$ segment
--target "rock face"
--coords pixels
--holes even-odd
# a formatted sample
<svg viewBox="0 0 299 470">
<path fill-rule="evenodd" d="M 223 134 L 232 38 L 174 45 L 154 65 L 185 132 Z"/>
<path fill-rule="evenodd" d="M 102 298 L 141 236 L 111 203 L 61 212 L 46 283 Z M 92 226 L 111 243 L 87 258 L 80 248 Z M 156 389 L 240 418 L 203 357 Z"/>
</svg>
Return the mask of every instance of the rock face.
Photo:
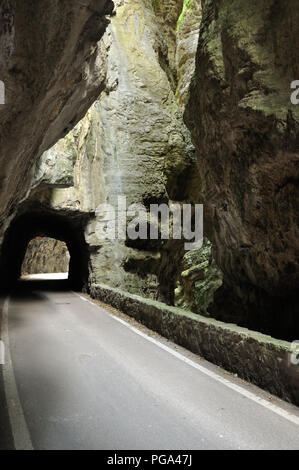
<svg viewBox="0 0 299 470">
<path fill-rule="evenodd" d="M 295 2 L 229 0 L 116 0 L 116 12 L 102 39 L 97 43 L 106 25 L 104 12 L 109 10 L 110 2 L 90 2 L 92 9 L 66 1 L 61 2 L 62 26 L 49 17 L 49 27 L 45 28 L 47 15 L 33 9 L 32 24 L 23 25 L 21 15 L 15 23 L 29 40 L 13 46 L 21 48 L 17 55 L 11 47 L 14 28 L 7 26 L 0 38 L 6 46 L 6 74 L 4 81 L 14 80 L 6 98 L 11 105 L 0 130 L 2 180 L 1 189 L 2 213 L 7 225 L 14 216 L 4 240 L 2 271 L 13 278 L 17 272 L 28 241 L 37 236 L 56 238 L 65 241 L 71 254 L 70 272 L 80 287 L 90 288 L 99 283 L 209 315 L 288 339 L 299 332 L 299 316 L 295 301 L 298 284 L 298 130 L 299 108 L 290 103 L 290 83 L 299 77 L 297 54 L 299 40 Z M 127 204 L 166 204 L 205 203 L 205 241 L 202 249 L 186 253 L 181 240 L 131 240 L 125 237 L 111 241 L 98 238 L 99 205 L 109 203 L 116 209 L 116 215 L 123 215 L 123 209 L 118 208 L 118 196 L 125 196 Z M 6 1 L 5 17 L 9 18 L 10 7 L 30 18 L 28 5 Z M 40 45 L 29 33 L 37 22 L 37 13 L 42 20 L 37 26 Z M 25 90 L 13 105 L 11 93 L 19 86 Z M 25 242 L 18 242 L 18 231 L 26 223 Z M 36 60 L 27 60 L 29 47 L 36 47 Z M 17 250 L 11 267 L 9 254 L 15 245 Z M 12 132 L 23 137 L 23 143 L 11 138 Z M 83 119 L 79 121 L 95 97 L 98 97 Z M 51 9 L 58 14 L 59 7 L 53 0 Z M 41 71 L 33 74 L 40 61 Z M 147 218 L 147 225 L 157 222 Z M 47 61 L 50 75 L 45 74 Z M 24 79 L 37 76 L 32 82 Z"/>
<path fill-rule="evenodd" d="M 232 321 L 276 335 L 293 339 L 299 335 L 299 313 L 295 300 L 298 290 L 299 271 L 298 204 L 299 153 L 298 149 L 299 107 L 293 106 L 290 100 L 290 85 L 299 75 L 298 51 L 299 47 L 298 6 L 296 1 L 282 2 L 271 0 L 260 1 L 206 0 L 204 6 L 195 73 L 191 88 L 191 96 L 186 113 L 186 121 L 192 132 L 193 140 L 197 148 L 200 177 L 199 193 L 201 201 L 205 203 L 206 233 L 213 244 L 216 261 L 224 273 L 224 286 L 219 292 L 214 314 L 222 319 Z"/>
<path fill-rule="evenodd" d="M 211 243 L 206 239 L 201 250 L 193 250 L 186 253 L 183 258 L 182 263 L 182 271 L 179 278 L 177 287 L 175 291 L 175 305 L 193 312 L 200 312 L 209 317 L 209 307 L 213 304 L 215 292 L 222 286 L 222 274 L 217 266 L 213 257 Z"/>
<path fill-rule="evenodd" d="M 21 0 L 2 0 L 0 4 L 0 78 L 5 86 L 5 105 L 0 105 L 0 226 L 7 222 L 17 205 L 25 195 L 30 186 L 32 165 L 40 155 L 71 129 L 83 116 L 102 89 L 105 75 L 102 56 L 98 49 L 97 44 L 104 32 L 108 23 L 106 16 L 112 12 L 113 4 L 110 0 L 87 0 L 83 2 L 68 0 L 50 0 L 46 3 L 38 0 L 28 2 Z"/>
<path fill-rule="evenodd" d="M 90 154 L 95 156 L 93 164 L 100 168 L 102 193 L 100 202 L 107 202 L 115 206 L 119 195 L 126 196 L 128 205 L 141 203 L 148 207 L 152 203 L 166 203 L 173 199 L 181 201 L 187 197 L 185 188 L 181 183 L 181 178 L 195 163 L 193 149 L 188 131 L 183 122 L 182 111 L 178 105 L 174 87 L 175 83 L 174 71 L 176 22 L 181 10 L 178 4 L 175 8 L 168 8 L 167 2 L 159 2 L 159 8 L 141 0 L 118 2 L 116 17 L 112 21 L 104 41 L 109 49 L 108 54 L 108 68 L 106 88 L 94 108 L 97 118 L 94 122 L 93 133 L 94 145 L 91 139 Z M 160 278 L 164 275 L 160 271 L 163 249 L 159 243 L 133 242 L 129 240 L 99 243 L 95 240 L 93 223 L 88 228 L 88 243 L 95 247 L 91 257 L 92 274 L 90 282 L 102 282 L 151 297 L 164 296 L 159 287 L 166 284 Z M 159 19 L 163 11 L 167 18 L 164 28 L 160 28 Z M 169 279 L 168 284 L 174 284 L 174 279 Z"/>
<path fill-rule="evenodd" d="M 177 21 L 176 34 L 177 45 L 176 50 L 177 89 L 176 94 L 178 101 L 181 106 L 185 106 L 189 97 L 189 91 L 191 80 L 194 74 L 195 68 L 195 58 L 198 44 L 199 32 L 202 15 L 202 6 L 200 0 L 184 0 L 183 6 L 179 17 Z"/>
<path fill-rule="evenodd" d="M 37 237 L 29 243 L 22 267 L 22 274 L 25 275 L 45 273 L 68 273 L 70 257 L 67 247 L 65 243 L 54 239 Z"/>
<path fill-rule="evenodd" d="M 87 217 L 85 237 L 89 250 L 89 283 L 102 282 L 147 296 L 173 302 L 175 284 L 180 271 L 180 260 L 183 255 L 182 243 L 168 244 L 126 240 L 101 241 L 96 237 L 97 209 L 104 202 L 117 207 L 118 196 L 126 196 L 128 206 L 133 203 L 142 203 L 147 207 L 152 203 L 167 203 L 173 200 L 182 203 L 189 200 L 188 175 L 196 171 L 196 163 L 189 133 L 183 122 L 184 107 L 181 103 L 177 77 L 177 59 L 189 71 L 188 64 L 195 60 L 195 40 L 191 41 L 192 49 L 188 56 L 186 44 L 177 55 L 177 47 L 186 40 L 181 38 L 183 27 L 187 28 L 187 17 L 182 24 L 179 37 L 177 24 L 184 2 L 159 2 L 159 6 L 140 0 L 116 1 L 116 13 L 99 46 L 106 61 L 104 67 L 106 71 L 105 88 L 98 99 L 75 129 L 42 156 L 36 166 L 30 194 L 18 211 L 23 214 L 33 204 L 45 212 L 56 212 L 68 217 Z M 181 81 L 185 83 L 184 73 L 180 72 Z M 197 12 L 198 3 L 194 2 Z"/>
<path fill-rule="evenodd" d="M 195 67 L 195 58 L 201 14 L 201 1 L 168 1 L 150 2 L 143 0 L 120 0 L 115 2 L 116 14 L 97 48 L 101 67 L 105 72 L 102 94 L 75 128 L 40 157 L 32 172 L 30 192 L 18 208 L 12 230 L 8 231 L 4 247 L 6 251 L 15 244 L 14 226 L 19 228 L 19 222 L 29 220 L 34 226 L 26 232 L 26 240 L 33 236 L 60 236 L 68 245 L 71 227 L 78 232 L 79 239 L 84 238 L 88 252 L 81 250 L 84 263 L 88 262 L 88 274 L 83 283 L 86 287 L 100 282 L 151 298 L 157 298 L 171 304 L 177 302 L 194 311 L 206 311 L 218 284 L 202 271 L 198 274 L 202 281 L 194 283 L 187 275 L 182 282 L 181 272 L 198 265 L 206 261 L 210 265 L 212 261 L 209 246 L 185 258 L 183 241 L 98 240 L 96 229 L 98 221 L 97 209 L 100 204 L 107 203 L 117 207 L 118 196 L 126 196 L 128 205 L 141 203 L 148 208 L 150 204 L 196 202 L 198 170 L 190 134 L 183 121 L 183 114 L 188 96 L 189 83 Z M 17 259 L 12 269 L 7 258 L 3 270 L 9 270 L 14 278 L 19 265 Z M 54 227 L 57 215 L 67 221 L 59 232 Z M 32 244 L 31 255 L 38 260 L 40 245 Z M 24 253 L 23 244 L 14 251 Z M 175 299 L 175 287 L 181 292 Z M 52 226 L 46 227 L 47 216 Z M 199 299 L 206 299 L 201 306 Z"/>
</svg>

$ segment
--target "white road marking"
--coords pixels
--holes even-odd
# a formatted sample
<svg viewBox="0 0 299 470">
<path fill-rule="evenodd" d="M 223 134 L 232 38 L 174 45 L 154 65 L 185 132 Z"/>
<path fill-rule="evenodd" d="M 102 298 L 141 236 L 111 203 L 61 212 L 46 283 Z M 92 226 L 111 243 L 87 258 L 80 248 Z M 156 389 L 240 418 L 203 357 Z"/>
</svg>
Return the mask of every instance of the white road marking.
<svg viewBox="0 0 299 470">
<path fill-rule="evenodd" d="M 102 309 L 105 314 L 122 324 L 138 335 L 149 341 L 178 359 L 213 379 L 219 382 L 238 393 L 255 402 L 296 425 L 299 425 L 299 417 L 268 401 L 254 393 L 247 390 L 212 371 L 186 357 L 182 354 L 165 345 L 157 340 L 151 337 L 134 327 L 124 320 Z M 73 292 L 83 300 L 88 302 L 95 307 L 101 308 L 97 304 L 75 292 Z"/>
<path fill-rule="evenodd" d="M 2 366 L 3 370 L 3 377 L 5 393 L 8 411 L 15 447 L 16 450 L 33 450 L 33 447 L 23 411 L 18 392 L 15 377 L 12 361 L 10 350 L 8 323 L 8 319 L 9 297 L 5 299 L 2 312 L 2 319 L 1 338 L 5 346 L 5 364 Z"/>
<path fill-rule="evenodd" d="M 4 302 L 1 334 L 1 338 L 4 343 L 6 351 L 6 362 L 3 368 L 3 374 L 4 384 L 9 416 L 16 450 L 33 450 L 33 447 L 20 400 L 17 388 L 10 350 L 8 326 L 8 317 L 9 297 Z M 108 312 L 104 309 L 99 307 L 97 304 L 74 292 L 80 299 L 99 309 L 108 316 L 126 327 L 135 333 L 183 362 L 238 393 L 262 406 L 296 425 L 299 425 L 299 417 L 266 400 L 238 385 L 197 363 L 134 327 L 124 320 Z"/>
</svg>

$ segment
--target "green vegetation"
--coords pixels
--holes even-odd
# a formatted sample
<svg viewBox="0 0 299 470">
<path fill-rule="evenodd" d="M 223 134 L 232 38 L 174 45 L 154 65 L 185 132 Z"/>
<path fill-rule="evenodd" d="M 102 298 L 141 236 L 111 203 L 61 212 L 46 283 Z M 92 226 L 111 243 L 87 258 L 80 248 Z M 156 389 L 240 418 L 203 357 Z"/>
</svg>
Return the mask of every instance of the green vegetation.
<svg viewBox="0 0 299 470">
<path fill-rule="evenodd" d="M 153 0 L 153 8 L 155 13 L 157 13 L 157 12 L 159 8 L 159 0 Z"/>
<path fill-rule="evenodd" d="M 177 31 L 179 31 L 182 23 L 185 19 L 186 15 L 189 13 L 192 8 L 193 0 L 184 0 L 183 8 L 181 14 L 178 19 L 177 24 Z"/>
</svg>

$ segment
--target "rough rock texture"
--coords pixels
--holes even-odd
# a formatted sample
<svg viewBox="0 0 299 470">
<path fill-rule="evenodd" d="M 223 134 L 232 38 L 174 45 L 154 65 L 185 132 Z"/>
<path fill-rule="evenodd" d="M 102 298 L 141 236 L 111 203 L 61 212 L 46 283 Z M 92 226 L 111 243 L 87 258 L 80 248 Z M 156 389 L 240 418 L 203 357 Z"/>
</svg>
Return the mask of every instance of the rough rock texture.
<svg viewBox="0 0 299 470">
<path fill-rule="evenodd" d="M 106 82 L 102 94 L 83 119 L 68 135 L 43 155 L 36 166 L 30 195 L 23 207 L 34 201 L 42 205 L 43 210 L 53 210 L 67 216 L 73 213 L 90 216 L 84 234 L 90 251 L 89 272 L 89 283 L 103 282 L 154 298 L 160 296 L 171 302 L 174 295 L 175 279 L 179 274 L 179 261 L 183 254 L 181 242 L 170 250 L 161 243 L 132 242 L 128 240 L 99 241 L 95 232 L 97 220 L 95 213 L 100 203 L 109 203 L 116 207 L 118 195 L 126 196 L 128 205 L 134 203 L 146 204 L 188 200 L 188 173 L 196 171 L 194 153 L 189 133 L 182 118 L 184 108 L 178 102 L 175 79 L 177 22 L 183 6 L 176 3 L 160 2 L 158 8 L 143 0 L 125 1 L 116 1 L 116 13 L 100 45 L 102 56 L 106 57 Z M 161 21 L 167 17 L 163 27 Z"/>
<path fill-rule="evenodd" d="M 215 292 L 222 286 L 222 273 L 218 268 L 212 255 L 212 250 L 211 243 L 206 239 L 201 250 L 193 250 L 186 253 L 183 258 L 182 263 L 182 271 L 179 278 L 177 287 L 175 291 L 175 305 L 181 308 L 195 312 L 201 312 L 201 314 L 209 315 L 209 307 L 213 304 Z"/>
<path fill-rule="evenodd" d="M 69 264 L 70 256 L 67 247 L 65 243 L 54 239 L 37 237 L 29 243 L 23 263 L 21 271 L 22 275 L 38 274 L 43 273 L 67 273 L 69 269 Z"/>
<path fill-rule="evenodd" d="M 173 90 L 175 90 L 177 86 L 178 73 L 176 56 L 177 50 L 177 23 L 182 11 L 184 3 L 184 0 L 153 0 L 152 3 L 158 26 L 161 32 L 157 37 L 155 48 L 158 53 L 159 63 L 161 67 L 166 73 Z"/>
<path fill-rule="evenodd" d="M 151 203 L 196 202 L 198 174 L 194 152 L 189 132 L 183 122 L 183 113 L 188 94 L 188 85 L 194 70 L 196 49 L 201 13 L 200 1 L 187 2 L 169 1 L 150 2 L 143 0 L 120 0 L 115 2 L 116 12 L 99 46 L 102 70 L 106 72 L 104 89 L 97 101 L 78 125 L 54 146 L 43 154 L 35 166 L 30 192 L 25 201 L 19 206 L 17 217 L 33 209 L 51 215 L 57 213 L 68 219 L 84 220 L 86 242 L 89 248 L 89 285 L 99 282 L 122 288 L 134 293 L 175 303 L 174 291 L 179 282 L 179 303 L 199 313 L 201 306 L 205 312 L 212 299 L 215 288 L 214 269 L 210 278 L 207 274 L 203 283 L 194 283 L 188 275 L 181 283 L 181 270 L 186 271 L 183 241 L 151 242 L 125 240 L 109 241 L 99 241 L 96 235 L 97 209 L 100 203 L 110 203 L 117 207 L 117 196 L 127 196 L 127 203 L 143 203 L 148 207 Z M 188 256 L 188 270 L 192 260 L 196 266 L 205 259 L 211 265 L 210 250 L 205 249 Z M 203 305 L 194 299 L 204 299 Z"/>
<path fill-rule="evenodd" d="M 97 132 L 94 133 L 98 141 L 96 149 L 104 178 L 103 190 L 103 201 L 116 204 L 117 195 L 126 195 L 128 204 L 137 203 L 149 204 L 167 202 L 171 199 L 183 200 L 186 195 L 179 179 L 194 163 L 194 156 L 189 134 L 182 121 L 182 112 L 177 104 L 171 74 L 165 66 L 173 43 L 168 41 L 169 36 L 173 37 L 180 11 L 177 7 L 172 26 L 172 36 L 167 34 L 159 26 L 155 12 L 149 3 L 141 0 L 119 2 L 115 17 L 104 40 L 109 48 L 108 61 L 107 86 L 95 107 L 98 114 Z M 125 287 L 130 291 L 156 297 L 160 274 L 161 244 L 125 242 L 106 242 L 92 253 L 92 282 L 108 282 L 117 287 Z M 90 237 L 94 233 L 90 225 Z"/>
<path fill-rule="evenodd" d="M 0 0 L 0 79 L 5 83 L 6 103 L 0 107 L 0 228 L 12 213 L 29 188 L 31 181 L 31 169 L 34 161 L 82 118 L 103 87 L 105 73 L 102 56 L 98 49 L 97 45 L 106 28 L 108 21 L 105 15 L 110 14 L 113 8 L 112 0 L 86 0 L 82 2 L 70 0 L 25 1 L 21 0 Z"/>
<path fill-rule="evenodd" d="M 7 106 L 0 109 L 1 118 L 7 110 L 0 126 L 1 166 L 0 206 L 6 225 L 16 215 L 4 247 L 12 247 L 16 242 L 21 221 L 31 221 L 33 229 L 26 228 L 26 236 L 61 236 L 72 248 L 79 274 L 84 272 L 84 284 L 103 283 L 200 312 L 286 338 L 296 338 L 299 334 L 299 318 L 296 296 L 298 285 L 298 124 L 299 108 L 290 104 L 290 83 L 298 77 L 298 11 L 294 1 L 255 0 L 251 2 L 232 0 L 116 0 L 116 13 L 102 40 L 97 43 L 106 25 L 101 6 L 109 8 L 110 2 L 88 2 L 93 8 L 65 0 L 61 2 L 49 1 L 49 10 L 41 10 L 40 2 L 5 1 L 1 3 L 3 19 L 0 40 L 5 50 L 0 65 L 7 88 Z M 126 196 L 128 204 L 204 202 L 206 236 L 212 242 L 214 262 L 209 241 L 200 251 L 185 254 L 182 242 L 173 240 L 154 242 L 124 240 L 100 241 L 96 234 L 98 204 L 109 203 L 116 207 L 118 195 Z M 4 272 L 15 273 L 18 263 L 9 269 L 9 253 L 5 254 Z M 96 96 L 97 100 L 82 120 L 74 127 Z M 186 121 L 192 133 L 193 145 L 183 118 L 187 102 Z M 219 290 L 222 276 L 215 263 L 223 270 L 223 286 Z M 60 136 L 66 134 L 65 138 L 50 147 Z M 23 253 L 25 247 L 18 244 L 18 253 Z M 54 21 L 58 13 L 61 21 Z"/>
<path fill-rule="evenodd" d="M 195 68 L 195 60 L 198 43 L 199 33 L 202 15 L 202 8 L 200 0 L 184 0 L 184 7 L 177 22 L 176 35 L 176 40 L 177 44 L 176 51 L 177 87 L 176 93 L 177 99 L 180 105 L 185 106 L 189 96 L 189 91 L 191 80 L 194 74 Z"/>
<path fill-rule="evenodd" d="M 28 243 L 37 236 L 56 238 L 65 242 L 71 255 L 70 275 L 78 289 L 89 288 L 92 294 L 124 310 L 171 339 L 266 389 L 298 404 L 298 369 L 289 362 L 290 345 L 253 332 L 131 295 L 138 294 L 231 322 L 293 340 L 299 338 L 298 285 L 298 147 L 299 108 L 290 104 L 290 83 L 299 78 L 298 50 L 299 46 L 299 11 L 294 0 L 115 0 L 116 13 L 102 40 L 98 42 L 106 26 L 104 13 L 110 9 L 110 1 L 48 1 L 49 9 L 39 1 L 3 0 L 0 4 L 0 44 L 4 52 L 0 59 L 0 77 L 7 85 L 7 105 L 0 110 L 0 221 L 6 228 L 0 267 L 1 284 L 17 278 Z M 182 241 L 100 241 L 96 234 L 98 206 L 102 203 L 116 204 L 118 195 L 127 196 L 127 203 L 205 203 L 205 227 L 207 240 L 202 249 L 186 253 Z M 193 143 L 183 118 L 187 102 L 186 122 L 192 134 Z M 75 126 L 96 97 L 95 102 L 81 121 Z M 31 244 L 32 258 L 38 251 Z"/>
<path fill-rule="evenodd" d="M 186 121 L 192 132 L 193 140 L 197 148 L 200 175 L 199 184 L 200 200 L 205 203 L 206 233 L 213 244 L 216 262 L 224 272 L 224 286 L 217 295 L 218 301 L 213 313 L 219 318 L 256 328 L 280 337 L 296 339 L 299 334 L 299 314 L 297 300 L 299 273 L 298 191 L 299 165 L 299 108 L 290 103 L 290 83 L 299 76 L 298 52 L 299 48 L 299 12 L 296 0 L 285 1 L 267 0 L 222 0 L 218 1 L 206 0 L 204 4 L 203 15 L 196 61 L 196 69 L 186 114 Z"/>
</svg>

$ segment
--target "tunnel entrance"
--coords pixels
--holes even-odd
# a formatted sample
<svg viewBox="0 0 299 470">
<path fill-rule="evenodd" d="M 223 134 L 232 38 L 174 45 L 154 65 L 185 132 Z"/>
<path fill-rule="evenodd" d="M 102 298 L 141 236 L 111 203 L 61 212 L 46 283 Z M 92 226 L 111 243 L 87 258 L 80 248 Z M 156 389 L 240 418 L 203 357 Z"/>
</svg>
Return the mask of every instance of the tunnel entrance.
<svg viewBox="0 0 299 470">
<path fill-rule="evenodd" d="M 68 266 L 68 279 L 71 289 L 82 290 L 88 286 L 88 276 L 89 252 L 84 235 L 87 219 L 86 214 L 63 214 L 39 208 L 31 208 L 31 210 L 17 216 L 12 222 L 6 233 L 2 247 L 0 263 L 2 286 L 5 290 L 9 289 L 27 270 L 27 274 L 36 274 L 31 272 L 44 266 L 47 271 L 51 265 L 51 272 L 59 272 L 63 266 Z M 46 256 L 47 252 L 51 259 L 50 250 L 51 246 L 57 252 L 51 260 Z M 63 250 L 63 258 L 59 260 L 59 250 Z"/>
<path fill-rule="evenodd" d="M 67 278 L 69 271 L 70 255 L 66 243 L 62 241 L 47 237 L 36 237 L 29 242 L 22 266 L 21 271 L 21 277 L 23 278 L 31 275 L 44 274 L 67 274 Z"/>
</svg>

